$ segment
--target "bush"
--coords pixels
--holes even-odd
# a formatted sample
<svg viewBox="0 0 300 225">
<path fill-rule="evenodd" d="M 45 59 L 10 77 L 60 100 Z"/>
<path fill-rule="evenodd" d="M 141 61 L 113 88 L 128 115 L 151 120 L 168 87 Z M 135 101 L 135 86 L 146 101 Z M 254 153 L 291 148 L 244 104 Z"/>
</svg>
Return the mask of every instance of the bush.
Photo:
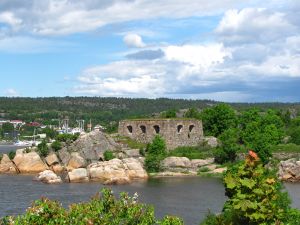
<svg viewBox="0 0 300 225">
<path fill-rule="evenodd" d="M 238 143 L 238 134 L 236 129 L 230 128 L 222 133 L 219 138 L 220 139 L 222 143 L 221 147 L 218 147 L 216 151 L 214 153 L 215 161 L 218 163 L 222 164 L 226 162 L 231 162 L 235 161 L 237 153 L 240 149 L 240 145 Z"/>
<path fill-rule="evenodd" d="M 47 143 L 44 139 L 39 145 L 38 143 L 37 150 L 38 154 L 43 157 L 46 157 L 49 153 L 49 149 L 47 145 Z"/>
<path fill-rule="evenodd" d="M 75 133 L 77 134 L 72 135 L 74 134 L 61 134 L 57 135 L 56 140 L 61 142 L 76 141 L 80 135 L 79 133 Z"/>
<path fill-rule="evenodd" d="M 153 143 L 148 144 L 146 150 L 145 166 L 147 171 L 150 172 L 159 172 L 161 169 L 160 162 L 165 158 L 167 154 L 166 149 L 166 145 L 164 139 L 162 138 L 158 135 L 156 135 L 152 142 Z"/>
<path fill-rule="evenodd" d="M 1 220 L 0 219 L 0 224 L 13 224 L 17 225 L 30 224 L 40 225 L 49 224 L 63 225 L 61 224 L 108 224 L 117 225 L 121 224 L 126 225 L 137 225 L 142 224 L 146 225 L 150 224 L 173 225 L 182 225 L 183 221 L 179 218 L 175 217 L 167 216 L 161 220 L 157 220 L 154 215 L 154 208 L 150 206 L 138 202 L 138 196 L 135 194 L 132 198 L 125 193 L 121 193 L 119 198 L 115 198 L 109 189 L 102 189 L 102 195 L 97 195 L 88 202 L 84 203 L 72 204 L 68 210 L 64 209 L 59 202 L 49 200 L 44 198 L 33 203 L 32 207 L 29 208 L 25 214 L 15 217 L 7 217 Z M 4 223 L 9 221 L 9 223 Z"/>
<path fill-rule="evenodd" d="M 300 145 L 300 127 L 296 127 L 291 129 L 289 135 L 290 133 L 290 138 L 289 142 L 299 145 Z"/>
<path fill-rule="evenodd" d="M 13 160 L 16 154 L 16 152 L 14 151 L 10 151 L 8 154 L 8 155 L 11 161 L 12 160 Z"/>
<path fill-rule="evenodd" d="M 104 160 L 107 161 L 108 161 L 115 158 L 115 157 L 112 151 L 107 150 L 107 151 L 104 152 Z"/>
<path fill-rule="evenodd" d="M 51 144 L 51 148 L 55 151 L 57 151 L 61 149 L 62 147 L 62 145 L 60 141 L 55 141 Z"/>
<path fill-rule="evenodd" d="M 1 152 L 0 155 L 0 163 L 2 159 L 3 158 L 3 154 Z"/>
<path fill-rule="evenodd" d="M 235 127 L 237 122 L 237 117 L 234 110 L 233 109 L 230 105 L 224 104 L 219 104 L 215 106 L 212 106 L 214 107 L 204 109 L 201 115 L 203 121 L 204 133 L 208 136 L 213 136 L 217 137 L 221 134 L 226 130 L 230 128 Z"/>
<path fill-rule="evenodd" d="M 233 167 L 229 168 L 224 177 L 224 182 L 226 195 L 229 199 L 225 202 L 222 214 L 215 216 L 210 214 L 202 224 L 210 225 L 225 224 L 239 225 L 240 224 L 246 225 L 263 224 L 299 224 L 300 219 L 300 215 L 299 211 L 291 208 L 290 205 L 291 202 L 286 192 L 282 192 L 282 185 L 278 180 L 275 171 L 271 171 L 265 168 L 255 153 L 250 151 L 245 161 L 245 162 L 234 165 Z"/>
</svg>

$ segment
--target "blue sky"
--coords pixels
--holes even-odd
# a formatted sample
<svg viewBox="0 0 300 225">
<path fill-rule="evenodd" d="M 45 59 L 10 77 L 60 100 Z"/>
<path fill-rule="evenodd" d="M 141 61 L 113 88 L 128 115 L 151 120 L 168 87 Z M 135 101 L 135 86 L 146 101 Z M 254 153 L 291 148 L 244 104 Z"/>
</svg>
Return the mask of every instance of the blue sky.
<svg viewBox="0 0 300 225">
<path fill-rule="evenodd" d="M 144 97 L 153 98 L 160 97 L 198 99 L 210 99 L 233 102 L 256 102 L 271 101 L 300 102 L 300 3 L 296 0 L 239 1 L 235 0 L 162 0 L 158 1 L 144 0 L 81 0 L 0 0 L 0 96 L 101 96 Z"/>
</svg>

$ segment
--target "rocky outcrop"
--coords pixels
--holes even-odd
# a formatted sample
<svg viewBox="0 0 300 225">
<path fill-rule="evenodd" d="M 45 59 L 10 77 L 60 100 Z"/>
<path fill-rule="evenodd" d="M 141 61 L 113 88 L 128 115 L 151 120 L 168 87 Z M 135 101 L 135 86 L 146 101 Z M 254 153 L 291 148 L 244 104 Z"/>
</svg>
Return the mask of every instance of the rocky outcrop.
<svg viewBox="0 0 300 225">
<path fill-rule="evenodd" d="M 207 136 L 203 138 L 203 142 L 208 146 L 214 148 L 218 146 L 218 139 L 215 137 L 211 136 Z"/>
<path fill-rule="evenodd" d="M 44 171 L 39 173 L 35 178 L 35 180 L 40 181 L 44 183 L 51 184 L 55 184 L 62 183 L 62 182 L 61 178 L 52 171 L 50 170 L 46 170 Z"/>
<path fill-rule="evenodd" d="M 3 154 L 2 161 L 1 159 L 0 166 L 0 173 L 14 174 L 19 172 L 18 171 L 14 163 L 11 161 L 7 155 L 8 154 Z"/>
<path fill-rule="evenodd" d="M 284 181 L 295 182 L 299 182 L 300 180 L 300 161 L 298 161 L 294 158 L 284 161 L 282 161 L 279 163 L 279 167 L 278 176 L 280 180 Z"/>
<path fill-rule="evenodd" d="M 160 177 L 161 176 L 183 176 L 192 175 L 213 173 L 214 174 L 222 173 L 227 169 L 225 168 L 217 168 L 217 164 L 214 164 L 214 160 L 213 158 L 203 159 L 197 159 L 189 160 L 188 158 L 184 157 L 167 157 L 161 162 L 161 166 L 162 170 L 161 172 L 155 175 L 156 176 Z"/>
<path fill-rule="evenodd" d="M 64 147 L 64 148 L 59 151 L 59 156 L 64 165 L 68 165 L 68 163 L 71 158 L 71 157 L 70 153 L 75 152 L 79 153 L 87 162 L 97 161 L 104 158 L 103 155 L 105 151 L 109 150 L 113 151 L 118 148 L 118 144 L 115 143 L 114 140 L 107 135 L 100 131 L 92 131 L 92 132 L 85 134 L 80 135 L 80 137 L 73 143 L 69 146 Z"/>
<path fill-rule="evenodd" d="M 54 153 L 50 153 L 45 159 L 46 162 L 48 166 L 52 166 L 52 165 L 60 163 L 59 162 L 59 160 L 56 154 Z"/>
<path fill-rule="evenodd" d="M 118 184 L 129 183 L 133 179 L 147 179 L 148 176 L 141 163 L 138 159 L 130 158 L 122 160 L 118 159 L 113 159 L 109 161 L 93 163 L 87 167 L 89 175 L 91 180 L 95 180 L 100 181 L 106 184 Z"/>
<path fill-rule="evenodd" d="M 163 169 L 168 171 L 179 172 L 177 171 L 184 169 L 182 168 L 188 169 L 186 168 L 191 168 L 191 162 L 188 158 L 184 157 L 166 157 L 161 163 Z"/>
<path fill-rule="evenodd" d="M 71 156 L 69 161 L 68 164 L 67 168 L 71 170 L 73 169 L 82 168 L 86 167 L 87 166 L 86 164 L 86 160 L 80 155 L 81 154 L 77 152 L 73 152 L 72 154 L 71 152 Z"/>
<path fill-rule="evenodd" d="M 192 167 L 197 168 L 212 164 L 214 163 L 214 158 L 209 158 L 205 159 L 195 159 L 191 160 Z"/>
<path fill-rule="evenodd" d="M 86 168 L 77 168 L 79 169 L 75 169 L 69 172 L 68 173 L 68 178 L 70 182 L 88 182 L 89 180 L 88 173 Z"/>
<path fill-rule="evenodd" d="M 13 160 L 14 163 L 20 172 L 21 173 L 38 173 L 48 169 L 48 167 L 41 159 L 39 155 L 35 152 L 25 153 L 22 151 L 17 150 L 16 155 Z"/>
</svg>

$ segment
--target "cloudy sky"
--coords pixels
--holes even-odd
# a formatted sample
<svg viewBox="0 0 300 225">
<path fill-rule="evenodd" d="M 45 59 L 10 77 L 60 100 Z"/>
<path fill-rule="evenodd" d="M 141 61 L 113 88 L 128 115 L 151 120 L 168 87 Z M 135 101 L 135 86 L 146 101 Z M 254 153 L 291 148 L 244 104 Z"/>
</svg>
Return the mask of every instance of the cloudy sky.
<svg viewBox="0 0 300 225">
<path fill-rule="evenodd" d="M 0 96 L 105 96 L 146 97 L 151 98 L 162 97 L 196 99 L 210 99 L 233 102 L 249 102 L 278 101 L 291 102 L 300 101 L 300 0 L 208 0 L 83 0 L 0 0 Z"/>
</svg>

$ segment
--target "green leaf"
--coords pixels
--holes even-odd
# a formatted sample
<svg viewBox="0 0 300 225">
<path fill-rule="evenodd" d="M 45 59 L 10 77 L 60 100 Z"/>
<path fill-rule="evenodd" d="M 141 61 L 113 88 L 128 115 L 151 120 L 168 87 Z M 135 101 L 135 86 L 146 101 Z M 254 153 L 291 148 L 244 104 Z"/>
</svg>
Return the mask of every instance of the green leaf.
<svg viewBox="0 0 300 225">
<path fill-rule="evenodd" d="M 252 189 L 255 185 L 256 184 L 255 180 L 250 179 L 246 178 L 242 179 L 241 178 L 240 182 L 242 185 L 248 187 L 250 189 Z"/>
</svg>

